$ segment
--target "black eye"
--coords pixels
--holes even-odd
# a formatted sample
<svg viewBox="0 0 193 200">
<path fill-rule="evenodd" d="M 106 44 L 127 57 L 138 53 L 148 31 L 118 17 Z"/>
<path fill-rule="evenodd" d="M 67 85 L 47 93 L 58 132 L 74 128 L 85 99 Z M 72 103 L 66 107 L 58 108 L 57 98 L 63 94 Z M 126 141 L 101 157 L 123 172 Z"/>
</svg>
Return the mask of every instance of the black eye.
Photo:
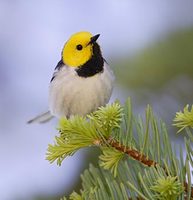
<svg viewBox="0 0 193 200">
<path fill-rule="evenodd" d="M 81 49 L 82 51 L 83 46 L 80 44 L 79 43 L 76 47 L 76 49 L 80 51 Z"/>
</svg>

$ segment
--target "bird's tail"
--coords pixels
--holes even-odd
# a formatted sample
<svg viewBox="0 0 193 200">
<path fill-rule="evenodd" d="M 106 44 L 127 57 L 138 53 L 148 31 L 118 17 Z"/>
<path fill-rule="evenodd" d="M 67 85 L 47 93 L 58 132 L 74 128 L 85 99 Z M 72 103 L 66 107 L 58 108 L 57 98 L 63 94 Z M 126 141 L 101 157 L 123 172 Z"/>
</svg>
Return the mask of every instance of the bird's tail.
<svg viewBox="0 0 193 200">
<path fill-rule="evenodd" d="M 50 112 L 51 111 L 48 111 L 44 113 L 39 115 L 32 119 L 27 122 L 28 124 L 35 123 L 45 123 L 52 119 L 53 117 Z"/>
</svg>

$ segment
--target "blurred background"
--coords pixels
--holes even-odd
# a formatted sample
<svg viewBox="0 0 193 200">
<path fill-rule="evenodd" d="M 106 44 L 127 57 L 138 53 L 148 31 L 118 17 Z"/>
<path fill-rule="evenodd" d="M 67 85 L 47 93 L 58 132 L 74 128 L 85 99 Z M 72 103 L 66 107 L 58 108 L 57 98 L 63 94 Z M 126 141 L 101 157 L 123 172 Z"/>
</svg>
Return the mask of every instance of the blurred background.
<svg viewBox="0 0 193 200">
<path fill-rule="evenodd" d="M 37 124 L 27 125 L 26 121 L 38 114 L 47 110 L 48 106 L 48 85 L 57 62 L 59 61 L 62 48 L 65 42 L 72 33 L 84 30 L 89 31 L 94 34 L 100 33 L 99 42 L 102 48 L 104 56 L 114 70 L 116 77 L 116 85 L 110 102 L 118 98 L 123 102 L 129 95 L 134 105 L 135 112 L 143 113 L 147 103 L 151 104 L 156 114 L 167 122 L 169 133 L 175 137 L 176 130 L 171 128 L 171 124 L 176 111 L 182 110 L 186 104 L 193 104 L 193 0 L 149 0 L 143 1 L 119 0 L 103 0 L 93 1 L 87 0 L 79 1 L 73 0 L 43 1 L 35 0 L 31 1 L 19 0 L 0 0 L 0 200 L 54 200 L 65 194 L 69 194 L 75 188 L 79 188 L 80 174 L 88 165 L 93 149 L 83 150 L 63 162 L 62 166 L 58 167 L 55 163 L 51 165 L 45 159 L 46 150 L 49 143 L 53 143 L 53 139 L 56 134 L 57 120 L 41 125 Z M 184 139 L 178 136 L 177 145 Z"/>
</svg>

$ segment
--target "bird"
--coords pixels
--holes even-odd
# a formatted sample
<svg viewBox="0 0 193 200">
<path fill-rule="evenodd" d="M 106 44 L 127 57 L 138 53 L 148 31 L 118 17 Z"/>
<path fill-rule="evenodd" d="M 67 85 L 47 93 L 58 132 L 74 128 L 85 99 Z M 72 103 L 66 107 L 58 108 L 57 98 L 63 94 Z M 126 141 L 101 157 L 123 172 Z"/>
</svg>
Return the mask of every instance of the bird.
<svg viewBox="0 0 193 200">
<path fill-rule="evenodd" d="M 54 117 L 59 118 L 65 117 L 69 119 L 73 116 L 78 115 L 83 117 L 92 112 L 97 110 L 99 107 L 104 106 L 108 103 L 112 93 L 115 77 L 113 72 L 107 62 L 102 55 L 101 49 L 97 41 L 100 35 L 100 34 L 93 35 L 89 32 L 85 31 L 83 31 L 72 34 L 63 47 L 61 55 L 61 59 L 56 66 L 52 77 L 50 82 L 49 89 L 49 111 L 39 115 L 36 117 L 28 121 L 28 123 L 38 122 L 43 123 L 48 121 Z"/>
</svg>

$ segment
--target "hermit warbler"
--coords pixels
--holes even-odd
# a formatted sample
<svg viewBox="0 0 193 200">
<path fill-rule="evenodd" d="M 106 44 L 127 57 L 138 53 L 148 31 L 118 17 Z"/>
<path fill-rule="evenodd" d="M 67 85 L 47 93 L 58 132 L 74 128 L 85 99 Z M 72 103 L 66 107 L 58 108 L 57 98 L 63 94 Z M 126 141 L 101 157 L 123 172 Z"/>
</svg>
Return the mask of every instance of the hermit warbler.
<svg viewBox="0 0 193 200">
<path fill-rule="evenodd" d="M 66 43 L 62 51 L 62 57 L 55 68 L 55 70 L 50 82 L 49 95 L 49 111 L 27 122 L 29 123 L 36 122 L 42 123 L 49 120 L 54 116 L 58 118 L 66 116 L 68 118 L 74 115 L 84 116 L 89 113 L 95 110 L 99 107 L 105 105 L 109 100 L 112 92 L 113 86 L 114 77 L 113 73 L 105 60 L 102 56 L 101 52 L 100 47 L 97 42 L 96 42 L 100 35 L 98 34 L 94 36 L 88 32 L 79 32 L 72 35 Z"/>
</svg>

